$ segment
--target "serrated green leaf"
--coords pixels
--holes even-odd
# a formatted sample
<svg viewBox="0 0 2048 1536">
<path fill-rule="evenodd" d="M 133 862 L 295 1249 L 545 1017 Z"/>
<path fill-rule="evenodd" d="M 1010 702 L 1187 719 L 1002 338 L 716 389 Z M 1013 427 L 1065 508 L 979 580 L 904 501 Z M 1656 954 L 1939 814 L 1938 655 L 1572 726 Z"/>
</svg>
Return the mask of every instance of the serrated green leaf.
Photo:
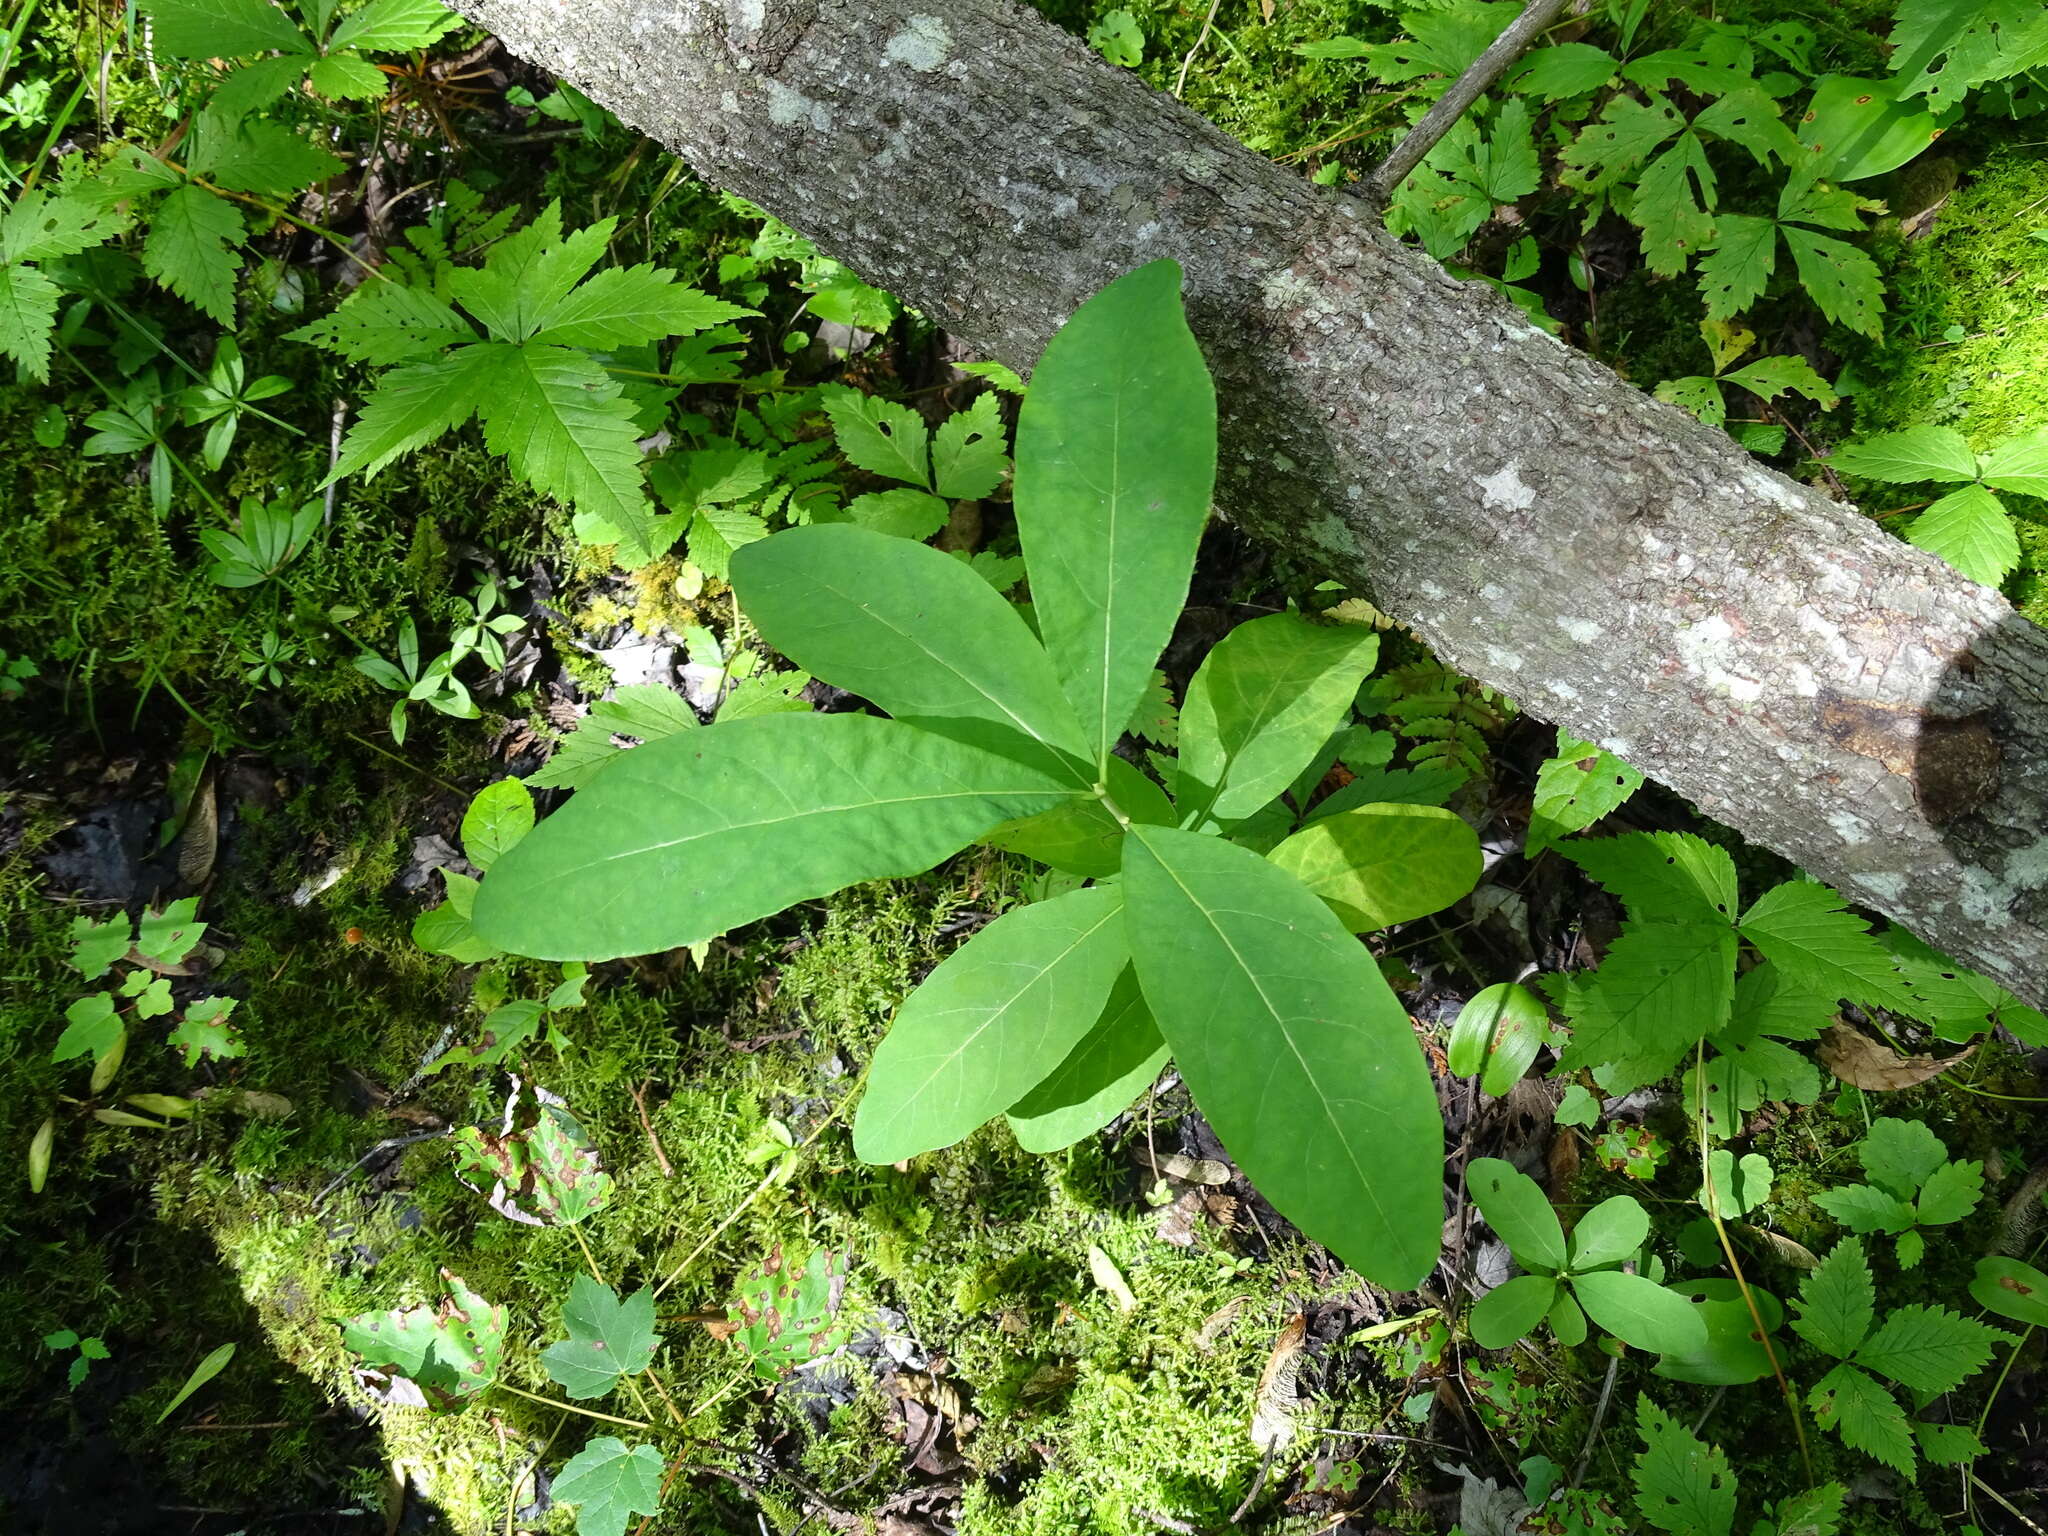
<svg viewBox="0 0 2048 1536">
<path fill-rule="evenodd" d="M 1950 1391 L 1988 1362 L 1995 1344 L 2005 1337 L 1997 1330 L 1936 1305 L 1912 1304 L 1891 1311 L 1854 1353 L 1855 1363 L 1900 1383 L 1913 1391 L 1932 1394 Z"/>
<path fill-rule="evenodd" d="M 488 1304 L 445 1268 L 441 1273 L 450 1290 L 438 1308 L 425 1306 L 359 1315 L 343 1324 L 343 1342 L 369 1365 L 390 1369 L 420 1385 L 436 1408 L 450 1409 L 487 1388 L 497 1377 L 507 1319 L 506 1308 Z"/>
<path fill-rule="evenodd" d="M 390 78 L 375 65 L 352 53 L 327 54 L 310 62 L 306 70 L 307 83 L 320 95 L 339 101 L 378 101 L 387 93 Z"/>
<path fill-rule="evenodd" d="M 1644 1448 L 1635 1463 L 1635 1505 L 1648 1522 L 1671 1536 L 1729 1536 L 1735 1519 L 1737 1481 L 1723 1452 L 1706 1444 L 1643 1395 L 1638 1398 L 1637 1421 Z"/>
<path fill-rule="evenodd" d="M 1859 1161 L 1874 1182 L 1900 1198 L 1910 1200 L 1933 1173 L 1949 1160 L 1947 1148 L 1935 1133 L 1922 1122 L 1889 1116 L 1876 1119 L 1856 1149 Z"/>
<path fill-rule="evenodd" d="M 1117 980 L 1097 1022 L 1050 1074 L 1008 1109 L 1007 1118 L 1021 1148 L 1043 1155 L 1058 1151 L 1096 1133 L 1123 1112 L 1158 1077 L 1170 1053 L 1144 1001 L 1134 968 L 1127 967 Z"/>
<path fill-rule="evenodd" d="M 1215 397 L 1205 363 L 1182 314 L 1178 264 L 1161 259 L 1113 281 L 1083 305 L 1046 347 L 1020 411 L 1013 501 L 1041 635 L 1098 761 L 1107 756 L 1131 715 L 1182 609 L 1197 544 L 1208 514 L 1215 472 Z"/>
<path fill-rule="evenodd" d="M 1934 107 L 1958 106 L 1973 87 L 2048 63 L 2048 22 L 2035 0 L 1900 0 L 1891 37 L 1889 66 L 1897 78 L 1897 93 L 1902 99 L 1921 94 Z"/>
<path fill-rule="evenodd" d="M 560 1313 L 569 1337 L 542 1350 L 540 1359 L 548 1374 L 572 1398 L 580 1400 L 601 1397 L 615 1388 L 621 1378 L 638 1374 L 649 1367 L 661 1341 L 654 1327 L 654 1295 L 645 1287 L 622 1302 L 616 1292 L 587 1275 L 577 1275 Z"/>
<path fill-rule="evenodd" d="M 292 332 L 288 339 L 306 342 L 356 362 L 384 365 L 415 362 L 435 357 L 449 346 L 476 340 L 475 330 L 450 306 L 423 288 L 399 281 L 365 283 L 337 309 Z"/>
<path fill-rule="evenodd" d="M 980 721 L 990 729 L 974 734 L 975 744 L 1033 761 L 1082 789 L 1092 784 L 1087 742 L 1045 653 L 1016 610 L 967 567 L 939 550 L 846 525 L 825 525 L 788 530 L 749 546 L 735 558 L 732 584 L 765 639 L 800 668 L 869 700 L 898 719 L 931 722 Z"/>
<path fill-rule="evenodd" d="M 1803 357 L 1785 355 L 1761 358 L 1725 376 L 1725 382 L 1747 390 L 1767 402 L 1787 393 L 1798 393 L 1826 410 L 1838 403 L 1838 397 L 1829 385 Z"/>
<path fill-rule="evenodd" d="M 535 315 L 531 342 L 605 350 L 692 334 L 757 312 L 702 293 L 682 283 L 671 270 L 648 265 L 602 269 Z"/>
<path fill-rule="evenodd" d="M 955 413 L 939 425 L 932 446 L 933 488 L 941 497 L 960 499 L 984 498 L 1000 486 L 1007 463 L 999 400 L 992 390 L 976 397 L 967 410 Z"/>
<path fill-rule="evenodd" d="M 822 390 L 820 396 L 842 454 L 855 466 L 927 491 L 932 489 L 929 465 L 929 428 L 921 416 L 908 406 L 841 386 L 832 386 Z"/>
<path fill-rule="evenodd" d="M 424 1071 L 430 1076 L 457 1065 L 492 1066 L 504 1062 L 536 1035 L 546 1017 L 547 1005 L 534 1000 L 513 1000 L 492 1009 L 482 1021 L 477 1044 L 454 1046 L 436 1058 Z"/>
<path fill-rule="evenodd" d="M 1828 462 L 1837 471 L 1887 483 L 1967 482 L 1978 478 L 1978 460 L 1961 433 L 1947 426 L 1919 425 L 1900 431 L 1879 434 L 1837 446 Z"/>
<path fill-rule="evenodd" d="M 346 48 L 393 50 L 426 48 L 463 24 L 461 17 L 436 0 L 371 0 L 341 21 L 326 41 L 329 51 Z"/>
<path fill-rule="evenodd" d="M 121 222 L 93 200 L 35 188 L 18 196 L 0 216 L 0 263 L 41 260 L 77 254 L 109 240 L 120 232 Z"/>
<path fill-rule="evenodd" d="M 1904 1412 L 1890 1391 L 1853 1365 L 1838 1365 L 1815 1384 L 1807 1400 L 1821 1428 L 1838 1430 L 1845 1444 L 1869 1454 L 1904 1475 L 1911 1475 L 1914 1461 L 1913 1441 Z"/>
<path fill-rule="evenodd" d="M 1317 626 L 1293 614 L 1280 612 L 1238 625 L 1209 651 L 1188 687 L 1180 715 L 1179 799 L 1186 811 L 1225 823 L 1247 816 L 1284 791 L 1349 717 L 1354 698 L 1378 655 L 1378 635 L 1355 627 Z"/>
<path fill-rule="evenodd" d="M 47 382 L 51 332 L 55 324 L 61 290 L 36 268 L 24 265 L 0 265 L 0 354 L 13 359 L 24 374 L 40 383 Z"/>
<path fill-rule="evenodd" d="M 1653 923 L 1626 926 L 1588 985 L 1575 994 L 1571 1011 L 1572 1039 L 1563 1056 L 1561 1066 L 1619 1064 L 1638 1081 L 1649 1081 L 1671 1070 L 1698 1040 L 1721 1029 L 1730 1016 L 1737 949 L 1734 931 L 1717 923 Z"/>
<path fill-rule="evenodd" d="M 226 189 L 280 199 L 290 197 L 338 173 L 343 167 L 342 160 L 283 125 L 259 119 L 231 120 L 216 110 L 201 112 L 195 122 L 188 170 Z"/>
<path fill-rule="evenodd" d="M 1800 1309 L 1792 1328 L 1817 1349 L 1838 1359 L 1849 1359 L 1870 1329 L 1875 1313 L 1874 1282 L 1860 1241 L 1850 1239 L 1840 1242 L 1802 1282 L 1796 1305 Z"/>
<path fill-rule="evenodd" d="M 1980 485 L 1966 485 L 1940 498 L 1911 521 L 1904 530 L 1907 541 L 1941 557 L 1967 577 L 1989 586 L 1998 586 L 2019 564 L 2020 548 L 2014 524 L 1997 495 Z"/>
<path fill-rule="evenodd" d="M 187 1005 L 178 1027 L 169 1036 L 168 1043 L 181 1051 L 187 1068 L 193 1067 L 201 1057 L 215 1061 L 245 1056 L 247 1048 L 228 1021 L 239 1004 L 235 998 L 216 996 L 199 999 Z"/>
<path fill-rule="evenodd" d="M 392 368 L 381 376 L 342 445 L 342 450 L 322 487 L 359 472 L 370 480 L 395 459 L 430 442 L 468 421 L 477 409 L 479 396 L 492 372 L 485 347 L 465 346 L 443 358 Z"/>
<path fill-rule="evenodd" d="M 1118 978 L 1130 964 L 1120 889 L 1110 886 L 1078 890 L 1005 913 L 944 961 L 905 1001 L 875 1055 L 853 1127 L 855 1153 L 868 1162 L 889 1164 L 949 1145 L 1008 1108 L 1040 1082 L 1077 1046 L 1103 1012 Z"/>
<path fill-rule="evenodd" d="M 1958 1424 L 1938 1424 L 1915 1420 L 1911 1427 L 1923 1454 L 1931 1464 L 1942 1466 L 1963 1464 L 1985 1454 L 1987 1448 L 1972 1427 Z"/>
<path fill-rule="evenodd" d="M 1873 258 L 1866 252 L 1843 241 L 1794 225 L 1780 225 L 1780 231 L 1793 257 L 1798 279 L 1828 320 L 1875 338 L 1881 334 L 1885 282 Z"/>
<path fill-rule="evenodd" d="M 291 54 L 312 54 L 314 45 L 287 17 L 283 9 L 264 0 L 141 0 L 140 10 L 151 21 L 151 46 L 162 56 L 196 59 L 229 58 L 275 50 Z"/>
<path fill-rule="evenodd" d="M 1504 81 L 1503 89 L 1535 97 L 1547 103 L 1589 93 L 1610 81 L 1619 65 L 1609 52 L 1582 42 L 1565 42 L 1534 49 Z"/>
<path fill-rule="evenodd" d="M 1726 405 L 1719 381 L 1712 377 L 1696 375 L 1660 381 L 1654 388 L 1655 399 L 1680 406 L 1709 426 L 1721 427 L 1726 421 Z"/>
<path fill-rule="evenodd" d="M 659 1511 L 664 1464 L 660 1453 L 651 1444 L 629 1447 L 613 1436 L 594 1437 L 556 1476 L 550 1490 L 554 1500 L 577 1506 L 577 1536 L 623 1536 L 631 1514 L 652 1515 Z"/>
<path fill-rule="evenodd" d="M 233 290 L 238 261 L 233 249 L 245 238 L 242 219 L 224 199 L 190 184 L 178 187 L 163 198 L 151 218 L 141 257 L 144 272 L 223 326 L 232 327 L 235 321 Z"/>
<path fill-rule="evenodd" d="M 1845 1490 L 1841 1484 L 1831 1482 L 1789 1497 L 1778 1503 L 1773 1512 L 1774 1536 L 1837 1536 L 1843 1513 Z"/>
<path fill-rule="evenodd" d="M 1554 754 L 1539 767 L 1524 852 L 1532 859 L 1570 834 L 1584 829 L 1624 804 L 1643 782 L 1642 774 L 1592 742 L 1575 739 L 1559 731 Z"/>
<path fill-rule="evenodd" d="M 209 100 L 209 106 L 232 117 L 239 117 L 269 106 L 298 84 L 308 71 L 322 62 L 303 52 L 292 52 L 248 61 L 228 72 Z M 384 76 L 378 75 L 382 93 Z M 175 179 L 175 173 L 165 173 Z"/>
<path fill-rule="evenodd" d="M 111 994 L 95 992 L 73 1001 L 65 1011 L 67 1024 L 50 1052 L 50 1061 L 62 1062 L 90 1053 L 96 1060 L 102 1059 L 123 1040 L 125 1032 Z"/>
<path fill-rule="evenodd" d="M 480 936 L 502 948 L 540 958 L 589 960 L 650 953 L 693 944 L 855 882 L 921 872 L 1004 820 L 1052 808 L 1072 791 L 1042 772 L 893 721 L 852 714 L 828 716 L 786 714 L 736 721 L 651 742 L 617 758 L 597 779 L 504 856 L 478 894 L 473 916 Z"/>
<path fill-rule="evenodd" d="M 1659 832 L 1577 841 L 1558 850 L 1628 906 L 1631 917 L 1642 921 L 1707 924 L 1732 922 L 1737 902 L 1737 884 L 1733 862 L 1726 851 L 1690 834 Z"/>
<path fill-rule="evenodd" d="M 1606 191 L 1643 162 L 1662 144 L 1685 127 L 1685 119 L 1669 101 L 1654 95 L 1646 105 L 1626 95 L 1616 95 L 1608 102 L 1599 121 L 1586 125 L 1560 158 L 1564 181 L 1589 192 Z"/>
<path fill-rule="evenodd" d="M 1849 1231 L 1860 1234 L 1905 1232 L 1915 1224 L 1915 1212 L 1911 1204 L 1875 1186 L 1858 1184 L 1819 1192 L 1812 1197 L 1815 1203 Z"/>
<path fill-rule="evenodd" d="M 1435 807 L 1379 804 L 1321 818 L 1279 843 L 1267 856 L 1317 894 L 1354 933 L 1370 932 L 1447 908 L 1472 890 L 1482 871 L 1483 859 L 1476 833 L 1456 814 Z"/>
<path fill-rule="evenodd" d="M 1687 263 L 1714 240 L 1715 223 L 1709 211 L 1717 201 L 1716 180 L 1702 142 L 1688 130 L 1644 168 L 1636 179 L 1629 206 L 1630 219 L 1642 229 L 1642 249 L 1646 264 L 1655 275 L 1671 276 L 1683 271 Z"/>
<path fill-rule="evenodd" d="M 1532 1274 L 1512 1278 L 1488 1291 L 1469 1311 L 1467 1322 L 1473 1340 L 1485 1349 L 1502 1349 L 1533 1332 L 1551 1310 L 1558 1297 L 1558 1283 L 1552 1276 Z"/>
<path fill-rule="evenodd" d="M 1806 985 L 1834 998 L 1910 1012 L 1914 1004 L 1888 954 L 1871 934 L 1866 923 L 1846 910 L 1846 900 L 1830 888 L 1813 881 L 1788 881 L 1763 894 L 1740 918 L 1741 936 L 1779 966 L 1789 980 Z"/>
<path fill-rule="evenodd" d="M 463 383 L 476 391 L 474 401 L 488 448 L 506 455 L 512 470 L 532 486 L 611 526 L 619 535 L 622 563 L 643 563 L 655 540 L 654 514 L 644 488 L 633 408 L 618 385 L 585 352 L 534 343 L 518 346 L 490 343 L 462 350 L 479 356 Z"/>
<path fill-rule="evenodd" d="M 1983 458 L 1980 473 L 1983 480 L 1998 489 L 2048 499 L 2048 427 L 2014 436 L 1997 443 Z"/>
<path fill-rule="evenodd" d="M 613 744 L 613 736 L 631 737 L 643 742 L 656 740 L 699 725 L 697 715 L 686 699 L 659 684 L 638 684 L 619 687 L 611 699 L 600 700 L 557 747 L 553 756 L 525 780 L 531 788 L 582 788 L 625 749 Z"/>
<path fill-rule="evenodd" d="M 1245 848 L 1182 830 L 1137 826 L 1125 840 L 1124 883 L 1130 945 L 1147 1002 L 1198 1104 L 1235 1160 L 1283 1215 L 1366 1277 L 1395 1290 L 1417 1284 L 1436 1260 L 1441 1222 L 1441 1119 L 1408 1018 L 1370 957 L 1317 898 L 1284 872 Z"/>
<path fill-rule="evenodd" d="M 1760 166 L 1768 166 L 1773 157 L 1789 166 L 1802 156 L 1799 141 L 1785 124 L 1774 101 L 1759 86 L 1746 83 L 1706 106 L 1693 120 L 1692 128 L 1743 146 Z"/>
<path fill-rule="evenodd" d="M 133 943 L 133 925 L 125 913 L 117 913 L 111 917 L 97 921 L 83 914 L 75 915 L 70 923 L 69 940 L 72 949 L 67 962 L 88 981 L 97 980 L 113 965 L 127 955 Z"/>
<path fill-rule="evenodd" d="M 1473 180 L 1480 191 L 1495 205 L 1508 205 L 1540 187 L 1541 177 L 1526 104 L 1512 97 L 1500 105 L 1488 127 L 1484 150 L 1473 157 Z"/>
<path fill-rule="evenodd" d="M 1686 1355 L 1700 1352 L 1708 1344 L 1706 1328 L 1692 1304 L 1682 1295 L 1642 1276 L 1612 1268 L 1574 1275 L 1570 1282 L 1574 1295 L 1592 1323 L 1632 1346 L 1650 1353 Z"/>
<path fill-rule="evenodd" d="M 1701 259 L 1698 276 L 1709 319 L 1726 319 L 1748 308 L 1764 291 L 1775 270 L 1778 226 L 1772 219 L 1727 213 L 1716 218 L 1713 245 Z"/>
<path fill-rule="evenodd" d="M 699 509 L 690 521 L 687 537 L 690 561 L 712 579 L 729 579 L 732 558 L 742 549 L 767 538 L 769 533 L 766 521 L 759 514 L 735 507 L 708 505 Z"/>
<path fill-rule="evenodd" d="M 1523 1266 L 1553 1271 L 1566 1267 L 1567 1251 L 1562 1228 L 1547 1196 L 1536 1182 L 1503 1159 L 1483 1158 L 1472 1161 L 1465 1174 L 1469 1197 L 1489 1224 Z"/>
<path fill-rule="evenodd" d="M 863 494 L 848 503 L 845 512 L 849 521 L 863 528 L 903 540 L 923 541 L 944 528 L 952 512 L 947 502 L 924 491 L 906 487 Z"/>
</svg>

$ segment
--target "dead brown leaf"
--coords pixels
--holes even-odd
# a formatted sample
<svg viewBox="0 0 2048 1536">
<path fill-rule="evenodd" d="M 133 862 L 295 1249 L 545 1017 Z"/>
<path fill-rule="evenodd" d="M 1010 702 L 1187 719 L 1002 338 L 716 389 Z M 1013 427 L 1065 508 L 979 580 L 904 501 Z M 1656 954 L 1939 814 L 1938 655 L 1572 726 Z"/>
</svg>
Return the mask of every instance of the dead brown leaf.
<svg viewBox="0 0 2048 1536">
<path fill-rule="evenodd" d="M 1845 1025 L 1837 1024 L 1825 1029 L 1819 1044 L 1819 1059 L 1840 1079 L 1863 1090 L 1896 1091 L 1922 1084 L 1969 1057 L 1977 1047 L 1973 1044 L 1951 1057 L 1902 1056 L 1887 1045 Z"/>
<path fill-rule="evenodd" d="M 1294 1415 L 1299 1402 L 1298 1381 L 1299 1363 L 1305 1340 L 1306 1314 L 1297 1312 L 1283 1325 L 1257 1385 L 1250 1431 L 1253 1446 L 1264 1453 L 1288 1446 L 1295 1434 Z"/>
</svg>

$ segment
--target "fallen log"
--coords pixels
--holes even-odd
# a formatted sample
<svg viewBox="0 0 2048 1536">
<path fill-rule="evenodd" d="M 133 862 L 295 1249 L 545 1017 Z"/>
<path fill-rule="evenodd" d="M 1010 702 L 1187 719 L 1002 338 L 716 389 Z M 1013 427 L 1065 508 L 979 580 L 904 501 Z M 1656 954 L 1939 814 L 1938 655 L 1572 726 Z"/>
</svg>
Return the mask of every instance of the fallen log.
<svg viewBox="0 0 2048 1536">
<path fill-rule="evenodd" d="M 1935 558 L 1890 538 L 1853 509 L 1755 462 L 1729 440 L 1536 329 L 1510 305 L 1387 236 L 1358 198 L 1310 186 L 1008 0 L 457 0 L 470 17 L 686 158 L 704 178 L 753 199 L 986 354 L 1023 369 L 1082 298 L 1119 273 L 1165 255 L 1186 267 L 1190 316 L 1215 374 L 1223 413 L 1219 504 L 1243 527 L 1365 590 L 1448 661 L 1580 736 L 1596 740 L 1727 823 L 2039 1004 L 2048 1002 L 2048 635 Z"/>
</svg>

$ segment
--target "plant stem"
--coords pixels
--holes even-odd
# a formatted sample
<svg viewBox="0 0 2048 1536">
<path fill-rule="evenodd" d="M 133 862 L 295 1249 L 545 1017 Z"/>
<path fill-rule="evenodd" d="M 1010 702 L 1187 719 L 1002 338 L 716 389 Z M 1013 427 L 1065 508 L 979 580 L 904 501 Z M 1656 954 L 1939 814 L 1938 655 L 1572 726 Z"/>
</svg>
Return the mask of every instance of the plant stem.
<svg viewBox="0 0 2048 1536">
<path fill-rule="evenodd" d="M 558 1410 L 582 1415 L 593 1419 L 650 1432 L 656 1427 L 650 1423 L 607 1414 L 531 1393 L 502 1381 L 493 1384 L 499 1389 Z"/>
<path fill-rule="evenodd" d="M 1522 12 L 1467 68 L 1365 181 L 1360 194 L 1376 209 L 1383 209 L 1400 183 L 1412 172 L 1465 112 L 1553 21 L 1564 5 L 1564 0 L 1530 0 Z"/>
</svg>

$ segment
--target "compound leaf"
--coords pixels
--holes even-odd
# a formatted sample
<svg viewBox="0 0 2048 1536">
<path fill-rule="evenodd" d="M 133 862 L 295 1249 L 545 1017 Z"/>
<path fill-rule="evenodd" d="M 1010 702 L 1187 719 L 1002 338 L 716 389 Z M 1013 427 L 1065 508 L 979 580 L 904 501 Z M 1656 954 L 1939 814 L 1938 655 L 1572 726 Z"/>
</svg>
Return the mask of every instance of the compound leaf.
<svg viewBox="0 0 2048 1536">
<path fill-rule="evenodd" d="M 1803 1281 L 1796 1303 L 1799 1311 L 1792 1328 L 1815 1347 L 1837 1359 L 1848 1359 L 1869 1332 L 1875 1312 L 1874 1282 L 1861 1243 L 1852 1238 L 1839 1243 Z"/>
<path fill-rule="evenodd" d="M 1998 496 L 1982 485 L 1966 485 L 1944 496 L 1913 518 L 1904 531 L 1907 541 L 1942 558 L 1966 576 L 1985 585 L 1997 587 L 2019 564 L 2020 549 L 2014 525 Z"/>
<path fill-rule="evenodd" d="M 1937 1305 L 1911 1304 L 1890 1312 L 1854 1353 L 1855 1362 L 1919 1393 L 1949 1392 L 1984 1365 L 2003 1336 L 1998 1330 Z"/>
<path fill-rule="evenodd" d="M 221 325 L 232 328 L 235 318 L 233 290 L 237 259 L 232 248 L 244 239 L 244 226 L 238 213 L 223 199 L 189 183 L 172 191 L 160 201 L 151 219 L 141 258 L 145 272 Z"/>
<path fill-rule="evenodd" d="M 1637 1418 L 1644 1449 L 1635 1462 L 1635 1504 L 1646 1520 L 1671 1536 L 1729 1536 L 1735 1519 L 1737 1481 L 1723 1452 L 1704 1443 L 1645 1396 L 1639 1396 Z"/>
<path fill-rule="evenodd" d="M 1644 781 L 1642 774 L 1592 742 L 1574 739 L 1559 731 L 1555 753 L 1539 767 L 1524 852 L 1531 859 L 1570 834 L 1585 829 L 1624 804 Z"/>
<path fill-rule="evenodd" d="M 1789 982 L 1808 985 L 1832 998 L 1912 1012 L 1913 1000 L 1887 951 L 1870 932 L 1867 924 L 1846 910 L 1846 900 L 1829 887 L 1810 881 L 1788 881 L 1763 894 L 1741 917 L 1740 934 L 1782 970 Z"/>
<path fill-rule="evenodd" d="M 1662 922 L 1711 924 L 1732 922 L 1737 900 L 1737 882 L 1733 862 L 1727 851 L 1690 834 L 1657 832 L 1578 841 L 1557 850 L 1627 905 L 1633 919 Z"/>
<path fill-rule="evenodd" d="M 1821 1428 L 1838 1430 L 1844 1442 L 1910 1477 L 1914 1460 L 1914 1442 L 1903 1410 L 1890 1390 L 1853 1365 L 1843 1364 L 1832 1369 L 1812 1388 L 1807 1400 Z"/>
</svg>

